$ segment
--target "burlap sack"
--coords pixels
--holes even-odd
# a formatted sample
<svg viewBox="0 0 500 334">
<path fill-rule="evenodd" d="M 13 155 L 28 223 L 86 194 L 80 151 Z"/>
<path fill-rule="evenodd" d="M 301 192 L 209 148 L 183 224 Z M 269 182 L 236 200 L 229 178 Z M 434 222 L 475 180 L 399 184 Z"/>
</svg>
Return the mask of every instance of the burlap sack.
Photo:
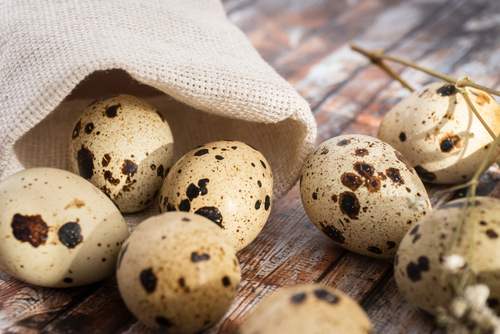
<svg viewBox="0 0 500 334">
<path fill-rule="evenodd" d="M 0 2 L 0 180 L 27 167 L 50 166 L 69 170 L 68 149 L 72 127 L 78 115 L 90 102 L 106 93 L 114 93 L 119 87 L 127 87 L 125 93 L 141 92 L 142 87 L 138 82 L 152 88 L 143 97 L 163 112 L 173 132 L 175 143 L 175 159 L 200 144 L 219 139 L 241 140 L 258 148 L 268 159 L 275 177 L 275 200 L 279 199 L 297 182 L 303 162 L 314 146 L 316 126 L 308 105 L 284 79 L 265 63 L 240 30 L 230 23 L 219 0 L 12 0 Z M 130 223 L 157 212 L 157 205 L 144 212 L 126 217 Z M 95 72 L 120 68 L 119 76 L 106 76 L 116 72 Z M 105 87 L 95 78 L 96 74 L 105 81 Z"/>
</svg>

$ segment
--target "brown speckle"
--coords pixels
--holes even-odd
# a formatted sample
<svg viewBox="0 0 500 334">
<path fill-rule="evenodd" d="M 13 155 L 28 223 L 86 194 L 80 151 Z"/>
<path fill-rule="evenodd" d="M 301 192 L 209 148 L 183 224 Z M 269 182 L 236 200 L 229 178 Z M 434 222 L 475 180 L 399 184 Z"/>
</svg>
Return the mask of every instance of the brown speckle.
<svg viewBox="0 0 500 334">
<path fill-rule="evenodd" d="M 493 239 L 494 239 L 498 238 L 498 234 L 492 229 L 489 229 L 485 232 L 488 237 L 488 238 Z"/>
<path fill-rule="evenodd" d="M 47 239 L 48 233 L 48 226 L 42 219 L 41 215 L 28 215 L 14 214 L 12 221 L 11 226 L 13 230 L 13 234 L 16 239 L 22 242 L 28 242 L 32 246 L 36 248 L 41 245 L 44 245 Z"/>
<path fill-rule="evenodd" d="M 341 179 L 341 183 L 346 187 L 352 190 L 353 191 L 357 190 L 363 183 L 363 182 L 359 176 L 355 174 L 345 172 L 347 173 L 342 174 Z"/>
<path fill-rule="evenodd" d="M 118 108 L 122 107 L 121 106 L 121 104 L 117 104 L 109 107 L 105 110 L 105 115 L 109 118 L 111 118 L 116 117 Z"/>
<path fill-rule="evenodd" d="M 110 154 L 105 154 L 103 157 L 102 161 L 102 165 L 103 167 L 107 167 L 111 161 L 111 157 Z"/>
</svg>

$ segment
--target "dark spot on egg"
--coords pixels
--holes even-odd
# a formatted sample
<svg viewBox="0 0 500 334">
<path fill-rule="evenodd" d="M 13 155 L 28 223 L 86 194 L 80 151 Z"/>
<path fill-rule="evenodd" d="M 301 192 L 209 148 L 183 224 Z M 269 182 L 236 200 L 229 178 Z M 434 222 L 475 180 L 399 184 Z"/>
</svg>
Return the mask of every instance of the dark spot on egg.
<svg viewBox="0 0 500 334">
<path fill-rule="evenodd" d="M 320 155 L 326 155 L 329 151 L 329 149 L 327 147 L 323 147 L 321 151 Z"/>
<path fill-rule="evenodd" d="M 313 200 L 317 200 L 318 196 L 317 198 L 317 193 L 315 192 L 313 192 L 312 196 Z"/>
<path fill-rule="evenodd" d="M 231 146 L 232 149 L 235 150 L 237 149 L 237 146 Z"/>
<path fill-rule="evenodd" d="M 103 157 L 102 161 L 102 165 L 103 167 L 107 167 L 111 161 L 111 156 L 109 154 L 105 154 Z"/>
<path fill-rule="evenodd" d="M 268 208 L 269 210 L 271 204 L 270 200 L 270 196 L 266 195 L 265 200 L 265 210 L 268 211 Z"/>
<path fill-rule="evenodd" d="M 139 166 L 132 161 L 127 159 L 125 159 L 121 169 L 122 173 L 128 177 L 128 181 L 137 171 L 138 167 Z"/>
<path fill-rule="evenodd" d="M 396 247 L 396 243 L 392 241 L 387 241 L 387 248 L 388 250 Z"/>
<path fill-rule="evenodd" d="M 291 302 L 294 304 L 299 304 L 305 301 L 306 297 L 306 294 L 304 293 L 296 293 L 298 294 L 294 294 L 291 298 Z"/>
<path fill-rule="evenodd" d="M 188 187 L 186 191 L 186 195 L 191 202 L 193 199 L 198 197 L 200 193 L 200 190 L 195 184 L 191 183 Z"/>
<path fill-rule="evenodd" d="M 85 132 L 88 134 L 89 134 L 93 131 L 94 127 L 93 123 L 88 123 L 85 128 Z"/>
<path fill-rule="evenodd" d="M 180 278 L 178 281 L 178 282 L 180 286 L 181 287 L 185 287 L 185 280 L 184 278 Z"/>
<path fill-rule="evenodd" d="M 184 200 L 183 199 L 179 205 L 179 209 L 180 211 L 189 212 L 189 211 L 191 207 L 190 205 L 190 201 L 187 199 Z"/>
<path fill-rule="evenodd" d="M 157 114 L 160 118 L 162 122 L 166 122 L 166 120 L 162 114 L 158 111 L 156 111 Z"/>
<path fill-rule="evenodd" d="M 388 178 L 389 177 L 395 185 L 401 185 L 405 183 L 403 179 L 400 174 L 400 172 L 398 169 L 394 168 L 389 168 L 386 170 L 386 174 Z"/>
<path fill-rule="evenodd" d="M 345 242 L 345 237 L 343 237 L 342 232 L 334 227 L 335 226 L 326 225 L 326 222 L 319 222 L 322 228 L 322 232 L 332 240 L 339 244 L 344 244 Z"/>
<path fill-rule="evenodd" d="M 368 150 L 364 149 L 356 149 L 355 151 L 355 155 L 361 157 L 365 156 L 369 154 Z"/>
<path fill-rule="evenodd" d="M 454 148 L 458 148 L 461 146 L 461 142 L 460 138 L 456 135 L 449 135 L 442 139 L 440 143 L 440 148 L 442 152 L 446 153 L 451 152 Z"/>
<path fill-rule="evenodd" d="M 427 257 L 423 256 L 420 256 L 418 260 L 418 264 L 414 263 L 415 262 L 410 262 L 407 267 L 407 275 L 410 280 L 414 282 L 421 280 L 421 272 L 429 271 L 429 261 Z"/>
<path fill-rule="evenodd" d="M 480 225 L 485 226 L 488 224 L 484 221 L 480 221 Z"/>
<path fill-rule="evenodd" d="M 255 204 L 255 208 L 256 210 L 260 209 L 262 201 L 261 200 L 257 200 Z"/>
<path fill-rule="evenodd" d="M 335 295 L 326 290 L 322 289 L 318 289 L 313 291 L 314 295 L 319 299 L 327 302 L 330 304 L 336 304 L 338 303 L 340 299 Z"/>
<path fill-rule="evenodd" d="M 369 178 L 373 176 L 374 172 L 374 168 L 373 165 L 362 162 L 356 162 L 354 165 L 354 169 L 363 177 Z"/>
<path fill-rule="evenodd" d="M 373 193 L 376 192 L 380 191 L 381 186 L 381 182 L 379 178 L 375 177 L 371 177 L 373 178 L 367 178 L 365 181 L 365 186 L 369 192 Z"/>
<path fill-rule="evenodd" d="M 119 184 L 121 180 L 113 178 L 112 172 L 108 170 L 105 170 L 104 173 L 104 179 L 110 183 L 110 184 L 115 186 Z"/>
<path fill-rule="evenodd" d="M 81 120 L 79 120 L 75 125 L 75 126 L 72 133 L 72 139 L 74 139 L 78 137 L 79 133 L 79 132 L 81 129 Z"/>
<path fill-rule="evenodd" d="M 353 173 L 347 173 L 347 172 L 341 175 L 341 183 L 345 186 L 353 191 L 357 190 L 363 183 L 363 182 L 359 176 Z"/>
<path fill-rule="evenodd" d="M 158 316 L 156 317 L 155 318 L 155 322 L 159 325 L 163 327 L 170 328 L 174 326 L 170 320 L 162 316 Z"/>
<path fill-rule="evenodd" d="M 403 132 L 401 132 L 399 136 L 400 141 L 403 142 L 406 140 L 406 134 Z"/>
<path fill-rule="evenodd" d="M 191 256 L 191 260 L 194 264 L 195 263 L 202 261 L 207 261 L 210 259 L 210 255 L 205 253 L 200 254 L 196 252 L 192 252 Z"/>
<path fill-rule="evenodd" d="M 90 150 L 88 149 L 82 144 L 81 149 L 78 151 L 77 156 L 78 165 L 79 173 L 80 176 L 88 180 L 93 176 L 94 165 L 93 160 L 94 160 L 94 156 Z"/>
<path fill-rule="evenodd" d="M 166 212 L 176 211 L 175 206 L 174 207 L 171 203 L 167 203 L 166 206 L 164 203 L 164 205 L 166 208 Z M 168 198 L 164 198 L 167 200 L 168 200 Z"/>
<path fill-rule="evenodd" d="M 194 156 L 201 156 L 207 154 L 208 154 L 209 150 L 207 149 L 201 149 L 194 153 Z"/>
<path fill-rule="evenodd" d="M 61 243 L 70 249 L 75 248 L 78 244 L 82 242 L 83 238 L 81 234 L 81 229 L 80 225 L 76 222 L 69 222 L 60 227 L 58 231 L 58 236 Z"/>
<path fill-rule="evenodd" d="M 262 165 L 265 169 L 267 168 L 265 163 L 261 160 L 260 161 Z"/>
<path fill-rule="evenodd" d="M 373 253 L 378 254 L 382 254 L 382 252 L 379 248 L 374 246 L 371 246 L 367 248 L 367 250 Z"/>
<path fill-rule="evenodd" d="M 340 210 L 351 219 L 358 219 L 358 215 L 360 210 L 360 205 L 358 200 L 355 194 L 347 191 L 340 194 L 339 203 Z"/>
<path fill-rule="evenodd" d="M 490 239 L 494 239 L 498 238 L 498 234 L 492 229 L 488 229 L 486 232 L 486 234 Z"/>
<path fill-rule="evenodd" d="M 218 160 L 222 160 L 225 158 L 219 155 L 217 155 L 214 157 Z"/>
<path fill-rule="evenodd" d="M 63 282 L 68 284 L 73 283 L 73 279 L 68 277 L 66 278 L 65 279 L 64 277 Z"/>
<path fill-rule="evenodd" d="M 155 170 L 156 169 L 156 165 L 154 164 L 153 164 L 150 166 L 152 170 Z"/>
<path fill-rule="evenodd" d="M 219 227 L 223 228 L 222 222 L 223 218 L 218 208 L 214 207 L 210 207 L 206 206 L 208 207 L 203 207 L 194 212 L 196 213 L 194 214 L 198 214 L 205 217 L 209 219 L 218 225 Z"/>
<path fill-rule="evenodd" d="M 414 239 L 413 237 L 412 243 L 414 244 L 421 238 L 421 234 L 415 234 Z"/>
<path fill-rule="evenodd" d="M 159 177 L 163 177 L 164 175 L 164 169 L 163 165 L 160 165 L 157 169 L 157 176 Z"/>
<path fill-rule="evenodd" d="M 427 181 L 431 182 L 436 180 L 436 175 L 433 173 L 426 170 L 420 166 L 417 166 L 414 168 L 417 174 L 423 181 Z"/>
<path fill-rule="evenodd" d="M 257 183 L 259 187 L 262 187 L 262 184 L 260 180 L 258 180 Z"/>
<path fill-rule="evenodd" d="M 223 285 L 226 287 L 230 285 L 230 280 L 228 276 L 224 276 L 222 280 Z"/>
<path fill-rule="evenodd" d="M 337 195 L 333 194 L 331 198 L 334 203 L 335 203 L 339 200 L 338 199 Z"/>
<path fill-rule="evenodd" d="M 13 234 L 16 239 L 22 242 L 28 242 L 32 246 L 36 248 L 41 245 L 44 245 L 47 239 L 48 233 L 48 226 L 42 219 L 41 215 L 27 215 L 15 214 L 12 219 L 11 226 L 13 230 Z"/>
<path fill-rule="evenodd" d="M 337 146 L 345 146 L 349 144 L 350 144 L 350 140 L 346 139 L 342 140 L 337 143 Z"/>
<path fill-rule="evenodd" d="M 116 117 L 118 108 L 122 107 L 121 106 L 121 104 L 117 104 L 109 107 L 105 110 L 105 114 L 108 118 L 112 118 Z"/>
<path fill-rule="evenodd" d="M 447 85 L 443 86 L 436 91 L 438 95 L 445 97 L 446 96 L 450 96 L 456 94 L 456 89 L 454 85 Z"/>
<path fill-rule="evenodd" d="M 149 268 L 142 271 L 141 271 L 140 275 L 140 279 L 141 283 L 145 290 L 149 293 L 155 291 L 156 287 L 157 280 L 152 268 Z"/>
<path fill-rule="evenodd" d="M 418 232 L 420 225 L 415 225 L 412 229 L 409 234 L 412 235 L 416 234 Z"/>
</svg>

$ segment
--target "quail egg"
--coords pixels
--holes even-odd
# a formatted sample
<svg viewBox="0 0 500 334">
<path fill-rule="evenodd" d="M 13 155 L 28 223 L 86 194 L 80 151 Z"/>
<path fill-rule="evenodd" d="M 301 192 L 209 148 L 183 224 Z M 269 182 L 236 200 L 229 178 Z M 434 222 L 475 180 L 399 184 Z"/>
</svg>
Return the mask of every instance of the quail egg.
<svg viewBox="0 0 500 334">
<path fill-rule="evenodd" d="M 331 139 L 319 145 L 308 158 L 302 171 L 300 186 L 302 203 L 307 214 L 316 227 L 324 234 L 339 245 L 359 254 L 382 258 L 393 258 L 400 241 L 411 226 L 422 218 L 430 210 L 431 205 L 425 188 L 415 171 L 401 154 L 389 145 L 373 137 L 362 135 L 343 135 Z M 408 205 L 409 201 L 418 202 L 421 210 L 415 210 Z"/>
<path fill-rule="evenodd" d="M 173 333 L 198 333 L 215 324 L 228 310 L 236 296 L 241 277 L 240 267 L 234 248 L 221 229 L 208 219 L 202 216 L 185 212 L 169 212 L 146 219 L 137 227 L 124 244 L 117 263 L 117 280 L 120 293 L 129 310 L 139 319 L 149 327 Z"/>
<path fill-rule="evenodd" d="M 129 95 L 115 95 L 100 99 L 89 105 L 78 118 L 72 132 L 70 144 L 70 158 L 73 171 L 88 180 L 105 193 L 117 206 L 121 212 L 126 213 L 140 211 L 152 203 L 159 190 L 164 179 L 173 163 L 173 139 L 171 131 L 164 117 L 151 105 L 142 99 Z"/>
<path fill-rule="evenodd" d="M 487 285 L 491 292 L 487 304 L 500 313 L 500 258 L 497 253 L 500 246 L 500 220 L 499 215 L 500 199 L 488 197 L 475 197 L 474 212 L 472 217 L 472 203 L 465 198 L 452 201 L 435 210 L 417 224 L 412 227 L 404 237 L 398 250 L 395 260 L 394 276 L 399 290 L 407 301 L 415 307 L 435 315 L 439 306 L 447 307 L 456 292 L 450 282 L 450 275 L 446 276 L 444 262 L 450 254 L 450 248 L 454 239 L 458 240 L 452 255 L 459 255 L 464 259 L 466 264 L 475 272 L 476 283 L 481 283 Z M 468 205 L 462 229 L 456 234 L 464 207 Z M 474 248 L 474 255 L 473 262 L 470 261 L 471 248 L 472 244 Z M 463 271 L 458 268 L 458 280 Z M 445 279 L 445 284 L 440 283 Z"/>
<path fill-rule="evenodd" d="M 316 283 L 284 287 L 273 293 L 262 302 L 243 324 L 237 334 L 298 334 L 307 333 L 311 334 L 334 333 L 365 334 L 373 332 L 373 327 L 368 317 L 362 308 L 351 298 L 337 289 L 321 286 Z"/>
<path fill-rule="evenodd" d="M 84 179 L 67 171 L 51 168 L 33 168 L 19 172 L 0 182 L 0 258 L 0 267 L 13 276 L 31 284 L 48 287 L 73 287 L 92 283 L 114 275 L 117 255 L 123 242 L 128 235 L 128 229 L 122 216 L 116 207 L 101 191 Z"/>
<path fill-rule="evenodd" d="M 462 94 L 458 92 L 453 84 L 442 82 L 436 82 L 427 85 L 416 91 L 393 107 L 384 117 L 378 131 L 378 138 L 391 145 L 405 156 L 424 182 L 444 184 L 468 181 L 474 174 L 486 156 L 490 147 L 494 141 L 490 135 L 470 109 Z M 492 96 L 482 91 L 467 87 L 468 95 L 478 111 L 497 137 L 500 133 L 500 107 Z M 500 152 L 498 146 L 489 160 L 488 166 L 492 165 Z"/>
<path fill-rule="evenodd" d="M 185 154 L 173 167 L 171 172 L 166 178 L 160 191 L 160 210 L 164 212 L 177 210 L 178 211 L 193 212 L 208 218 L 219 226 L 233 243 L 237 251 L 241 249 L 254 240 L 264 226 L 269 216 L 273 199 L 273 177 L 269 164 L 263 155 L 251 146 L 241 142 L 224 140 L 210 143 L 199 147 Z"/>
</svg>

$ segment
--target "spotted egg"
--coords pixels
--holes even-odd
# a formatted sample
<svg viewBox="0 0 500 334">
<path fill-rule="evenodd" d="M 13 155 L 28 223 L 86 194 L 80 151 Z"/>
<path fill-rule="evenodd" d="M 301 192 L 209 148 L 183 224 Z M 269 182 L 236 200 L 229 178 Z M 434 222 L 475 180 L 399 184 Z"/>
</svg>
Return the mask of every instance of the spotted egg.
<svg viewBox="0 0 500 334">
<path fill-rule="evenodd" d="M 193 212 L 208 218 L 219 226 L 234 244 L 236 250 L 240 250 L 254 240 L 264 226 L 270 214 L 273 198 L 273 176 L 269 164 L 263 155 L 253 147 L 241 142 L 224 140 L 210 143 L 194 149 L 183 156 L 173 167 L 171 172 L 166 178 L 163 184 L 160 195 L 160 210 L 164 212 L 177 210 L 178 211 Z"/>
<path fill-rule="evenodd" d="M 430 210 L 431 205 L 425 188 L 415 171 L 401 154 L 389 145 L 373 137 L 362 135 L 343 135 L 331 139 L 319 145 L 308 158 L 303 168 L 300 183 L 301 199 L 307 214 L 316 227 L 324 234 L 339 245 L 353 252 L 374 257 L 385 258 L 394 258 L 397 247 L 407 230 Z M 409 202 L 416 202 L 418 208 L 413 208 L 408 205 Z"/>
<path fill-rule="evenodd" d="M 128 230 L 122 216 L 116 207 L 101 191 L 84 179 L 72 173 L 62 170 L 50 168 L 33 168 L 19 172 L 0 182 L 0 248 L 0 267 L 11 275 L 31 284 L 48 287 L 73 287 L 92 283 L 114 275 L 117 256 L 122 243 L 128 235 Z"/>
<path fill-rule="evenodd" d="M 124 244 L 117 263 L 117 280 L 120 293 L 129 310 L 139 319 L 149 327 L 166 331 L 170 333 L 196 333 L 207 329 L 219 320 L 228 310 L 236 296 L 241 277 L 240 265 L 233 246 L 221 229 L 208 219 L 202 216 L 185 212 L 169 212 L 146 219 L 136 228 Z"/>
<path fill-rule="evenodd" d="M 452 254 L 460 255 L 465 261 L 466 265 L 474 270 L 476 283 L 486 284 L 490 289 L 490 295 L 487 302 L 496 312 L 500 312 L 500 258 L 497 253 L 500 246 L 500 220 L 499 215 L 500 199 L 488 197 L 476 197 L 472 215 L 472 201 L 468 202 L 466 198 L 452 201 L 435 210 L 424 219 L 413 227 L 404 237 L 399 248 L 395 259 L 394 276 L 399 290 L 407 301 L 415 307 L 435 315 L 439 306 L 448 307 L 451 300 L 455 295 L 455 289 L 450 283 L 453 278 L 458 281 L 465 271 L 459 269 L 457 273 L 453 275 L 446 271 L 443 263 L 446 257 Z M 464 222 L 461 229 L 461 218 L 465 204 L 467 205 Z M 473 261 L 471 261 L 471 245 L 473 245 Z M 456 246 L 452 249 L 453 240 L 457 241 Z"/>
<path fill-rule="evenodd" d="M 443 184 L 462 182 L 471 179 L 478 168 L 487 155 L 489 149 L 493 143 L 492 137 L 474 114 L 464 98 L 455 88 L 453 84 L 442 82 L 436 82 L 424 86 L 397 104 L 384 116 L 378 131 L 378 138 L 388 143 L 404 155 L 420 176 L 426 182 Z M 496 136 L 500 135 L 500 107 L 491 95 L 473 88 L 466 88 L 469 98 Z M 488 161 L 488 166 L 492 165 L 500 152 L 498 146 Z"/>
<path fill-rule="evenodd" d="M 137 97 L 122 94 L 106 97 L 96 101 L 89 105 L 78 118 L 72 131 L 70 143 L 70 158 L 73 171 L 88 180 L 101 190 L 116 204 L 120 211 L 126 213 L 140 211 L 152 203 L 173 163 L 173 139 L 171 131 L 165 119 L 151 104 Z"/>
<path fill-rule="evenodd" d="M 339 290 L 329 287 L 321 286 L 317 284 L 302 284 L 304 285 L 286 286 L 274 292 L 262 302 L 243 324 L 237 334 L 298 334 L 307 333 L 311 334 L 334 333 L 365 334 L 373 333 L 373 327 L 370 320 L 362 308 L 351 298 Z"/>
</svg>

